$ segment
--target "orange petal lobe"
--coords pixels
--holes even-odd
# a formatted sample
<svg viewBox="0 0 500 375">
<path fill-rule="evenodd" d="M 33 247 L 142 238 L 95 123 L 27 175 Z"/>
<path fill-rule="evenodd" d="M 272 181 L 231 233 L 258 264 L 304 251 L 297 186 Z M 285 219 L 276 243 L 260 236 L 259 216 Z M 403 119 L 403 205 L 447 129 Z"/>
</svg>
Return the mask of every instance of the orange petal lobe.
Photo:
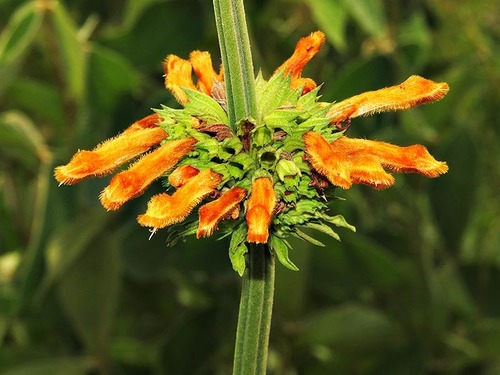
<svg viewBox="0 0 500 375">
<path fill-rule="evenodd" d="M 415 75 L 410 77 L 401 84 L 373 91 L 366 92 L 334 104 L 327 113 L 327 117 L 331 117 L 334 122 L 338 123 L 350 118 L 382 112 L 408 109 L 416 106 L 420 104 L 436 101 L 441 99 L 445 96 L 449 89 L 448 85 L 442 81 L 440 84 Z"/>
<path fill-rule="evenodd" d="M 204 170 L 189 180 L 186 184 L 181 187 L 171 196 L 165 193 L 154 196 L 148 203 L 146 213 L 138 216 L 138 221 L 140 225 L 154 228 L 156 230 L 171 225 L 182 222 L 197 204 L 214 190 L 222 179 L 221 175 L 210 170 Z"/>
<path fill-rule="evenodd" d="M 343 136 L 337 139 L 330 144 L 319 134 L 313 132 L 309 132 L 304 135 L 306 150 L 310 163 L 317 171 L 325 176 L 332 184 L 348 189 L 352 183 L 365 184 L 378 189 L 383 189 L 394 185 L 394 177 L 383 169 L 399 172 L 419 173 L 427 177 L 435 177 L 448 171 L 446 163 L 435 160 L 429 153 L 425 147 L 420 145 L 414 145 L 406 147 L 401 147 L 383 142 L 360 139 L 354 139 Z"/>
<path fill-rule="evenodd" d="M 189 165 L 184 165 L 177 168 L 169 175 L 168 180 L 169 184 L 174 187 L 178 188 L 186 184 L 188 180 L 195 176 L 199 173 L 199 170 Z"/>
<path fill-rule="evenodd" d="M 447 164 L 436 160 L 423 145 L 413 145 L 405 147 L 401 147 L 384 142 L 370 140 L 342 137 L 332 142 L 332 146 L 339 151 L 348 154 L 356 166 L 363 166 L 361 157 L 365 156 L 369 156 L 375 159 L 385 168 L 397 172 L 418 173 L 431 178 L 436 177 L 447 172 L 448 168 Z"/>
<path fill-rule="evenodd" d="M 213 86 L 214 82 L 218 82 L 222 81 L 222 77 L 214 71 L 210 54 L 208 52 L 194 51 L 190 55 L 190 61 L 192 66 L 195 73 L 198 78 L 198 89 L 202 92 L 210 96 L 211 96 Z"/>
<path fill-rule="evenodd" d="M 122 164 L 145 152 L 165 139 L 168 135 L 162 128 L 155 126 L 154 127 L 141 125 L 141 121 L 146 121 L 143 123 L 151 124 L 158 118 L 152 115 L 133 124 L 122 133 L 115 137 L 103 142 L 91 151 L 83 150 L 76 153 L 67 165 L 56 167 L 54 173 L 56 180 L 63 184 L 74 184 L 88 177 L 95 176 L 102 176 L 110 173 Z"/>
<path fill-rule="evenodd" d="M 183 88 L 188 88 L 193 90 L 197 90 L 192 79 L 192 66 L 190 62 L 175 55 L 168 55 L 164 62 L 163 66 L 165 73 L 165 86 L 175 97 L 179 103 L 186 103 L 188 100 L 187 94 L 183 91 Z"/>
<path fill-rule="evenodd" d="M 323 175 L 334 185 L 347 189 L 351 187 L 352 181 L 350 176 L 349 165 L 346 155 L 341 152 L 337 152 L 320 134 L 313 132 L 307 132 L 303 137 L 308 158 L 310 163 L 316 171 Z"/>
<path fill-rule="evenodd" d="M 240 187 L 233 187 L 220 196 L 218 199 L 204 205 L 199 210 L 199 224 L 196 235 L 198 239 L 203 236 L 210 236 L 217 228 L 220 221 L 228 217 L 231 217 L 235 210 L 239 213 L 238 207 L 240 203 L 247 195 L 247 190 Z"/>
<path fill-rule="evenodd" d="M 145 189 L 155 180 L 172 168 L 184 156 L 193 149 L 193 147 L 196 142 L 195 138 L 188 138 L 184 139 L 167 142 L 152 152 L 144 156 L 126 170 L 114 176 L 107 187 L 103 191 L 100 196 L 101 203 L 107 210 L 117 210 L 126 202 L 142 194 Z"/>
<path fill-rule="evenodd" d="M 273 182 L 269 178 L 263 177 L 255 180 L 252 185 L 252 188 L 247 207 L 246 220 L 248 228 L 247 239 L 248 242 L 257 243 L 267 243 L 269 235 L 269 227 L 271 222 L 274 209 L 276 205 L 276 197 L 273 186 Z"/>
<path fill-rule="evenodd" d="M 319 31 L 315 31 L 308 36 L 300 39 L 297 44 L 293 55 L 280 66 L 276 70 L 274 74 L 279 72 L 283 72 L 287 75 L 291 75 L 292 79 L 296 79 L 300 77 L 305 66 L 318 52 L 325 41 L 325 35 Z"/>
</svg>

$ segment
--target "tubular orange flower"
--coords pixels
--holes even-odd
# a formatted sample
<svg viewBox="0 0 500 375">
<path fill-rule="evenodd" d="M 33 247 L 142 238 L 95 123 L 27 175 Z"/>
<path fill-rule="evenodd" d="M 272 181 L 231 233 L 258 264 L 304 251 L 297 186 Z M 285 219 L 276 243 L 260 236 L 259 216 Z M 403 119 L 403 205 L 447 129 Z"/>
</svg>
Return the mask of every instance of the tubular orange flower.
<svg viewBox="0 0 500 375">
<path fill-rule="evenodd" d="M 382 142 L 359 139 L 351 139 L 344 136 L 337 139 L 330 144 L 320 134 L 309 132 L 304 135 L 307 154 L 310 162 L 315 169 L 329 180 L 334 185 L 347 189 L 354 183 L 367 184 L 380 190 L 389 187 L 395 182 L 393 176 L 387 173 L 383 167 L 396 172 L 408 172 L 419 173 L 429 177 L 436 177 L 448 171 L 446 163 L 436 161 L 428 152 L 426 148 L 420 145 L 414 145 L 406 147 L 401 147 Z"/>
<path fill-rule="evenodd" d="M 211 96 L 212 92 L 212 88 L 215 82 L 219 82 L 223 80 L 222 74 L 220 72 L 219 74 L 214 71 L 210 54 L 208 52 L 194 51 L 190 55 L 190 61 L 192 66 L 195 73 L 198 78 L 198 89 L 207 95 Z"/>
<path fill-rule="evenodd" d="M 153 114 L 142 119 L 134 123 L 121 134 L 104 142 L 97 146 L 94 150 L 90 151 L 83 150 L 76 153 L 67 165 L 56 167 L 54 173 L 56 180 L 62 184 L 74 184 L 90 176 L 102 176 L 110 173 L 122 164 L 145 152 L 165 139 L 168 135 L 163 129 L 153 125 L 162 120 L 157 114 Z"/>
<path fill-rule="evenodd" d="M 144 156 L 126 170 L 114 176 L 109 185 L 101 193 L 100 198 L 102 205 L 109 210 L 117 210 L 127 201 L 141 195 L 144 191 L 151 183 L 169 170 L 184 156 L 193 149 L 196 140 L 192 138 L 185 138 L 187 139 L 167 142 L 154 151 Z"/>
<path fill-rule="evenodd" d="M 247 190 L 240 187 L 233 187 L 221 195 L 218 199 L 204 205 L 199 210 L 199 222 L 198 229 L 196 234 L 197 238 L 209 236 L 213 234 L 220 221 L 232 215 L 232 214 L 238 207 L 240 203 L 247 195 Z"/>
<path fill-rule="evenodd" d="M 154 196 L 148 203 L 146 214 L 139 215 L 138 220 L 139 224 L 143 226 L 152 227 L 153 231 L 183 221 L 196 205 L 204 198 L 211 193 L 214 189 L 221 181 L 221 175 L 209 170 L 204 170 L 189 180 L 186 184 L 181 187 L 171 196 L 165 193 Z"/>
<path fill-rule="evenodd" d="M 373 91 L 363 93 L 352 97 L 338 103 L 333 104 L 327 113 L 327 117 L 331 118 L 338 123 L 350 118 L 382 112 L 408 109 L 418 105 L 439 100 L 445 96 L 449 89 L 448 85 L 445 82 L 437 83 L 415 75 L 410 77 L 401 84 Z"/>
<path fill-rule="evenodd" d="M 253 183 L 250 196 L 248 202 L 246 218 L 248 228 L 247 239 L 248 242 L 259 243 L 265 243 L 268 241 L 269 233 L 269 227 L 272 220 L 272 216 L 276 205 L 276 197 L 273 186 L 273 182 L 269 178 L 264 177 L 256 179 Z"/>
<path fill-rule="evenodd" d="M 309 92 L 316 87 L 316 83 L 311 78 L 302 78 L 301 75 L 305 66 L 319 51 L 325 40 L 325 35 L 321 32 L 317 31 L 312 33 L 308 36 L 300 39 L 297 44 L 293 55 L 288 59 L 279 67 L 275 70 L 274 74 L 282 72 L 286 75 L 290 75 L 292 80 L 291 87 L 293 89 L 303 86 L 302 94 Z"/>
</svg>

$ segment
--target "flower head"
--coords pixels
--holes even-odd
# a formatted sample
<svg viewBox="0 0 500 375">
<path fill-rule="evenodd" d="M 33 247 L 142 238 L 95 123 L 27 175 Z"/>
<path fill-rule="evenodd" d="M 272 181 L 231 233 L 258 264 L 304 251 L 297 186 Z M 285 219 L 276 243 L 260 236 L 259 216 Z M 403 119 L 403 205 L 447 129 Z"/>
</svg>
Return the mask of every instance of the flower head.
<svg viewBox="0 0 500 375">
<path fill-rule="evenodd" d="M 78 151 L 68 164 L 55 168 L 55 177 L 62 184 L 72 184 L 88 177 L 109 174 L 121 165 L 137 158 L 127 169 L 115 175 L 100 196 L 101 203 L 109 210 L 116 210 L 128 201 L 142 194 L 153 181 L 166 176 L 166 191 L 151 198 L 144 213 L 138 217 L 139 224 L 151 228 L 153 233 L 168 226 L 179 236 L 194 234 L 199 238 L 214 234 L 231 235 L 230 254 L 235 269 L 241 274 L 245 268 L 241 259 L 247 250 L 246 243 L 268 243 L 281 262 L 289 268 L 295 269 L 288 257 L 288 236 L 293 235 L 316 244 L 322 244 L 304 232 L 300 228 L 312 228 L 338 238 L 331 225 L 353 229 L 340 215 L 330 215 L 326 201 L 337 187 L 348 189 L 354 184 L 365 184 L 380 190 L 389 187 L 396 181 L 390 172 L 418 173 L 428 177 L 436 177 L 448 170 L 446 163 L 435 160 L 423 145 L 400 147 L 383 142 L 347 137 L 341 123 L 355 117 L 385 111 L 407 109 L 417 105 L 441 99 L 448 91 L 447 83 L 437 83 L 414 75 L 399 85 L 361 94 L 334 104 L 318 102 L 318 86 L 313 80 L 302 76 L 303 69 L 325 42 L 324 34 L 317 31 L 299 41 L 292 56 L 281 65 L 267 81 L 259 74 L 256 79 L 258 119 L 241 119 L 237 124 L 229 124 L 225 106 L 224 76 L 222 70 L 215 72 L 208 52 L 192 51 L 188 61 L 171 54 L 164 62 L 165 84 L 183 107 L 179 109 L 163 107 L 151 115 L 133 124 L 121 134 L 104 142 L 91 151 Z"/>
</svg>

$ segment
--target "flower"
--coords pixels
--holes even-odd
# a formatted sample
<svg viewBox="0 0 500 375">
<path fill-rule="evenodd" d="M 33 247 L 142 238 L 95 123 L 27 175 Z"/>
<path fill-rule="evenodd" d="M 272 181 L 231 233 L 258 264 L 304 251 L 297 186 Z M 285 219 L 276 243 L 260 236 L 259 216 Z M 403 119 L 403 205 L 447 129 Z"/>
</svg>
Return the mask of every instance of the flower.
<svg viewBox="0 0 500 375">
<path fill-rule="evenodd" d="M 448 171 L 446 163 L 435 160 L 422 144 L 402 147 L 379 141 L 349 138 L 341 123 L 356 117 L 386 111 L 406 109 L 443 98 L 449 87 L 414 75 L 398 85 L 364 93 L 334 104 L 319 102 L 317 83 L 310 78 L 302 77 L 303 69 L 325 42 L 325 35 L 318 31 L 299 40 L 292 56 L 279 66 L 267 82 L 259 73 L 255 82 L 257 98 L 258 118 L 242 119 L 236 124 L 229 123 L 226 109 L 223 71 L 215 72 L 209 52 L 193 51 L 187 60 L 171 54 L 164 60 L 165 84 L 183 107 L 179 109 L 164 107 L 132 125 L 119 135 L 104 142 L 91 151 L 78 151 L 68 164 L 55 168 L 55 177 L 62 184 L 72 184 L 89 177 L 112 173 L 120 165 L 136 159 L 127 169 L 115 175 L 100 196 L 101 203 L 107 210 L 116 210 L 128 201 L 142 194 L 153 181 L 166 176 L 166 192 L 151 197 L 144 214 L 137 218 L 140 225 L 151 228 L 152 233 L 167 226 L 178 237 L 194 234 L 199 238 L 211 235 L 217 231 L 222 235 L 231 235 L 229 254 L 234 268 L 242 275 L 245 265 L 242 258 L 247 251 L 247 243 L 267 243 L 285 266 L 296 269 L 289 259 L 287 237 L 293 235 L 316 244 L 322 244 L 300 229 L 307 228 L 318 230 L 339 239 L 331 225 L 355 230 L 341 215 L 330 215 L 326 201 L 333 196 L 336 187 L 347 189 L 354 184 L 365 184 L 378 189 L 388 188 L 396 182 L 391 172 L 419 173 L 427 177 L 436 177 Z M 198 216 L 192 213 L 198 205 Z"/>
</svg>

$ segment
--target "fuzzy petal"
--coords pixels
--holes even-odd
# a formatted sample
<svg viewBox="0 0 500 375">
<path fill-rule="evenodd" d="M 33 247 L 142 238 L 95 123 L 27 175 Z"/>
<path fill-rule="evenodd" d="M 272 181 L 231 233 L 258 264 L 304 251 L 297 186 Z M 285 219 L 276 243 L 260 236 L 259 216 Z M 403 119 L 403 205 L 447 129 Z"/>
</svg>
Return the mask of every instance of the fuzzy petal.
<svg viewBox="0 0 500 375">
<path fill-rule="evenodd" d="M 209 236 L 216 230 L 220 221 L 231 216 L 238 207 L 240 203 L 247 195 L 247 190 L 240 187 L 233 187 L 216 200 L 202 206 L 199 210 L 199 226 L 196 234 L 197 238 Z"/>
<path fill-rule="evenodd" d="M 302 71 L 307 63 L 316 55 L 325 41 L 325 35 L 319 31 L 315 31 L 308 36 L 300 39 L 297 44 L 294 52 L 292 56 L 284 62 L 281 66 L 277 68 L 274 74 L 279 72 L 283 72 L 287 75 L 290 74 L 292 79 L 296 79 L 301 77 Z"/>
<path fill-rule="evenodd" d="M 186 184 L 188 181 L 199 173 L 199 170 L 189 165 L 184 165 L 177 168 L 169 175 L 168 180 L 169 184 L 174 187 L 178 188 Z"/>
<path fill-rule="evenodd" d="M 418 173 L 428 177 L 435 177 L 447 172 L 448 168 L 445 162 L 439 162 L 432 157 L 424 146 L 418 145 L 402 147 L 378 141 L 359 139 L 354 139 L 343 136 L 329 144 L 320 134 L 309 132 L 304 135 L 306 150 L 310 163 L 318 172 L 326 177 L 332 184 L 344 188 L 349 188 L 352 183 L 365 184 L 378 189 L 382 189 L 392 186 L 394 182 L 394 177 L 385 171 L 384 168 L 392 171 Z"/>
<path fill-rule="evenodd" d="M 204 198 L 212 192 L 215 187 L 220 183 L 222 179 L 221 175 L 210 170 L 204 170 L 194 177 L 181 187 L 171 196 L 165 193 L 154 196 L 149 202 L 146 213 L 138 216 L 138 221 L 140 225 L 154 228 L 156 230 L 171 225 L 182 222 L 197 204 Z"/>
<path fill-rule="evenodd" d="M 157 145 L 169 135 L 164 130 L 155 124 L 162 120 L 158 115 L 154 114 L 147 117 L 134 123 L 121 134 L 102 143 L 91 151 L 86 150 L 78 151 L 72 158 L 68 164 L 62 166 L 56 167 L 54 173 L 56 180 L 63 184 L 74 184 L 88 177 L 95 176 L 102 176 L 113 172 L 117 167 L 126 162 L 149 150 L 153 146 Z"/>
<path fill-rule="evenodd" d="M 303 137 L 308 158 L 309 161 L 315 170 L 324 176 L 334 185 L 347 189 L 351 187 L 352 181 L 350 177 L 349 162 L 345 154 L 338 152 L 319 134 L 311 131 L 306 133 Z"/>
<path fill-rule="evenodd" d="M 219 82 L 223 79 L 220 74 L 218 74 L 214 71 L 210 54 L 208 52 L 194 51 L 190 53 L 190 61 L 192 66 L 195 73 L 198 78 L 198 89 L 202 92 L 210 96 L 211 96 L 213 86 L 214 82 Z"/>
<path fill-rule="evenodd" d="M 361 159 L 364 156 L 369 156 L 375 158 L 383 167 L 395 172 L 418 173 L 431 178 L 436 177 L 447 172 L 448 168 L 447 164 L 436 160 L 423 145 L 413 145 L 405 147 L 401 147 L 384 142 L 370 140 L 342 137 L 332 142 L 332 147 L 338 151 L 349 155 L 355 167 L 364 165 Z"/>
<path fill-rule="evenodd" d="M 126 202 L 142 194 L 150 184 L 177 164 L 180 159 L 193 149 L 193 147 L 196 142 L 195 138 L 187 138 L 185 139 L 167 142 L 152 152 L 144 156 L 126 170 L 114 176 L 107 187 L 103 191 L 100 196 L 101 203 L 107 210 L 117 210 Z"/>
<path fill-rule="evenodd" d="M 248 200 L 246 219 L 248 228 L 247 239 L 248 242 L 257 243 L 267 243 L 269 236 L 269 227 L 272 220 L 274 209 L 276 205 L 276 197 L 273 186 L 273 182 L 269 178 L 263 177 L 257 179 L 253 182 L 250 196 Z"/>
<path fill-rule="evenodd" d="M 333 122 L 339 123 L 350 118 L 382 112 L 408 109 L 416 106 L 420 104 L 437 101 L 443 98 L 447 93 L 449 89 L 448 85 L 442 81 L 440 84 L 415 75 L 410 77 L 401 84 L 373 91 L 366 92 L 334 104 L 327 113 L 327 117 L 332 118 Z"/>
<path fill-rule="evenodd" d="M 163 64 L 165 75 L 165 85 L 167 89 L 171 91 L 179 103 L 183 104 L 187 102 L 188 98 L 183 89 L 186 88 L 196 90 L 196 87 L 193 82 L 192 77 L 192 66 L 190 62 L 175 55 L 168 55 Z"/>
</svg>

